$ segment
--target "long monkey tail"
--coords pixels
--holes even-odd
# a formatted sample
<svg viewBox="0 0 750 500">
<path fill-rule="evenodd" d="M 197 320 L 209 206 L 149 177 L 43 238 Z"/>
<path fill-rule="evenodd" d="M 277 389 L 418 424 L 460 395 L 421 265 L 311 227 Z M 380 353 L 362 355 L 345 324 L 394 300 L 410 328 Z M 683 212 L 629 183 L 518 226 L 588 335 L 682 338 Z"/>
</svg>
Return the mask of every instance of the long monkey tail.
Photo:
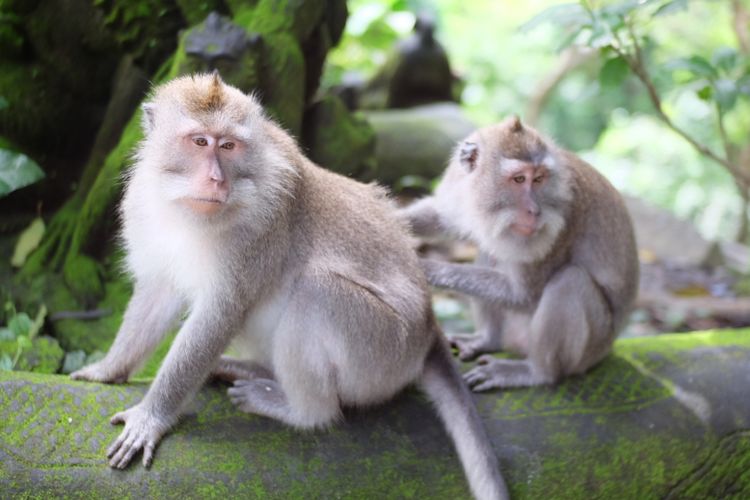
<svg viewBox="0 0 750 500">
<path fill-rule="evenodd" d="M 505 481 L 500 473 L 497 458 L 488 438 L 471 394 L 455 365 L 448 347 L 441 332 L 427 356 L 424 371 L 419 384 L 436 406 L 437 411 L 453 441 L 466 475 L 472 494 L 479 500 L 507 500 L 509 495 Z"/>
</svg>

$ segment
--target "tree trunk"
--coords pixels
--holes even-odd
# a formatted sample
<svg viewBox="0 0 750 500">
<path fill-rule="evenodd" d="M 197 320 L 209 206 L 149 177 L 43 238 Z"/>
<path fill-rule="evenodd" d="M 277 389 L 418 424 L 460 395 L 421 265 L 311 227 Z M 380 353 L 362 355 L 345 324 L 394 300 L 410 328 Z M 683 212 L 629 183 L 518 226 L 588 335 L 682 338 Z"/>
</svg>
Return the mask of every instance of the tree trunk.
<svg viewBox="0 0 750 500">
<path fill-rule="evenodd" d="M 125 35 L 108 24 L 122 18 L 122 30 L 143 21 L 148 29 L 155 21 L 147 16 L 142 20 L 136 7 L 126 2 L 110 4 L 108 12 L 81 0 L 68 0 L 80 4 L 94 29 L 104 29 L 111 53 L 103 51 L 114 78 L 97 122 L 93 141 L 80 140 L 76 157 L 85 159 L 65 165 L 66 171 L 77 170 L 75 190 L 53 215 L 41 245 L 26 263 L 16 280 L 18 295 L 33 294 L 25 302 L 44 300 L 52 312 L 62 309 L 88 309 L 112 303 L 107 282 L 121 278 L 113 242 L 116 231 L 115 207 L 121 193 L 121 178 L 134 148 L 141 137 L 139 105 L 150 81 L 156 84 L 183 74 L 219 69 L 224 80 L 246 92 L 257 92 L 270 115 L 296 136 L 302 136 L 302 126 L 319 127 L 316 119 L 302 121 L 308 105 L 317 88 L 326 53 L 340 39 L 347 15 L 345 0 L 226 2 L 203 2 L 201 8 L 227 5 L 226 16 L 215 15 L 182 32 L 187 20 L 196 21 L 195 10 L 188 1 L 166 2 L 159 25 L 169 27 L 169 52 L 133 53 L 129 44 L 117 44 Z M 23 126 L 9 113 L 0 114 L 0 134 L 32 151 L 55 133 L 69 134 L 73 125 L 60 120 L 55 127 L 40 128 L 24 135 Z M 374 141 L 367 122 L 353 121 L 344 125 L 352 140 L 339 142 L 336 146 L 360 151 L 360 161 L 367 165 L 373 161 Z M 230 31 L 244 38 L 243 48 L 217 58 L 212 51 L 233 49 L 223 36 Z M 32 18 L 43 7 L 31 7 L 15 14 L 19 28 L 35 22 Z M 0 95 L 7 96 L 11 111 L 24 103 L 0 84 Z M 52 190 L 59 187 L 59 175 L 51 175 L 46 182 Z M 70 116 L 89 113 L 88 109 L 68 106 Z M 84 26 L 67 31 L 80 38 L 85 31 Z M 114 305 L 115 313 L 123 309 L 127 296 Z M 41 3 L 65 7 L 66 1 Z M 43 188 L 32 194 L 45 200 Z M 155 54 L 163 54 L 159 65 L 154 65 Z M 0 68 L 10 63 L 0 54 Z M 65 290 L 60 289 L 59 276 L 64 280 Z M 325 156 L 337 156 L 316 147 Z M 339 128 L 341 122 L 322 126 Z M 147 40 L 137 47 L 149 46 Z M 128 15 L 124 10 L 136 9 Z M 84 86 L 92 84 L 84 78 Z M 40 164 L 47 166 L 42 156 Z"/>
</svg>

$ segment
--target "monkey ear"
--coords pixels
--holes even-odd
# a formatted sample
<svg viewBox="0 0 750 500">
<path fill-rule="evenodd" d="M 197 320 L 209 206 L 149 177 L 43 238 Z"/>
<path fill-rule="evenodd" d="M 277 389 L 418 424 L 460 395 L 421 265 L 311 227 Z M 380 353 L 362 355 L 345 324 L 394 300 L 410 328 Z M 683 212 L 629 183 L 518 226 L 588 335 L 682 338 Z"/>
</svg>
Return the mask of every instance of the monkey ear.
<svg viewBox="0 0 750 500">
<path fill-rule="evenodd" d="M 469 172 L 473 171 L 476 166 L 476 162 L 478 155 L 479 149 L 477 143 L 467 141 L 462 143 L 459 149 L 459 159 L 461 163 Z"/>
<path fill-rule="evenodd" d="M 511 131 L 514 132 L 519 132 L 523 131 L 523 125 L 521 121 L 521 118 L 517 115 L 513 115 L 513 116 L 511 120 Z"/>
<path fill-rule="evenodd" d="M 153 129 L 155 124 L 155 116 L 156 104 L 147 102 L 142 104 L 142 126 L 146 134 L 150 133 Z"/>
</svg>

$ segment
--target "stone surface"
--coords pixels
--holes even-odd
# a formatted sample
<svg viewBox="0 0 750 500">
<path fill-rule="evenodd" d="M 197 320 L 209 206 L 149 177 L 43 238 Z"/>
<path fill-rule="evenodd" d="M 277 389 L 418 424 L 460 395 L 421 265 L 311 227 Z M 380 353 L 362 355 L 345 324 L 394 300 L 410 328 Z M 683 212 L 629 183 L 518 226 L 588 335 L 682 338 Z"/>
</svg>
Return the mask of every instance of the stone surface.
<svg viewBox="0 0 750 500">
<path fill-rule="evenodd" d="M 381 183 L 392 184 L 405 175 L 419 176 L 429 179 L 435 178 L 442 173 L 457 142 L 470 134 L 476 128 L 456 103 L 440 103 L 399 110 L 368 111 L 363 114 L 369 121 L 376 133 L 377 178 Z"/>
<path fill-rule="evenodd" d="M 726 266 L 740 273 L 745 273 L 750 265 L 750 252 L 746 245 L 725 241 L 713 242 L 704 238 L 690 221 L 678 217 L 667 210 L 650 204 L 643 200 L 632 196 L 625 196 L 625 201 L 633 221 L 639 250 L 647 260 L 657 260 L 681 266 L 699 267 L 704 266 Z"/>
<path fill-rule="evenodd" d="M 263 418 L 241 414 L 230 405 L 221 386 L 211 384 L 201 391 L 173 432 L 162 441 L 150 471 L 135 463 L 124 471 L 109 470 L 104 459 L 105 449 L 121 430 L 108 424 L 108 416 L 139 401 L 148 386 L 146 380 L 122 386 L 72 382 L 65 377 L 3 371 L 0 375 L 0 488 L 5 498 L 68 496 L 74 498 L 411 498 L 450 499 L 469 497 L 457 456 L 429 404 L 413 390 L 374 410 L 349 411 L 344 422 L 327 431 L 300 432 Z M 748 498 L 750 491 L 750 329 L 619 340 L 614 353 L 585 377 L 572 378 L 555 388 L 522 389 L 478 395 L 476 399 L 514 498 Z"/>
</svg>

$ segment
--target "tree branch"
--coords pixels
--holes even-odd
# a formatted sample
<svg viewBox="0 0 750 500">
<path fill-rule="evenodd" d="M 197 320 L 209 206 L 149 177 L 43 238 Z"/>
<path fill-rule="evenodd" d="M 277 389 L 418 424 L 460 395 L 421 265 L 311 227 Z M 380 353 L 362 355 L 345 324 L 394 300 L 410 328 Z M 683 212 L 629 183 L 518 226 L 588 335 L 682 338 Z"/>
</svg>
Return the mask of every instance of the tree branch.
<svg viewBox="0 0 750 500">
<path fill-rule="evenodd" d="M 741 0 L 732 0 L 733 20 L 733 26 L 735 34 L 738 40 L 738 44 L 742 52 L 747 55 L 750 54 L 750 30 L 747 29 L 750 25 L 750 14 L 743 4 Z"/>
<path fill-rule="evenodd" d="M 591 59 L 592 55 L 597 54 L 594 50 L 583 47 L 575 46 L 570 46 L 560 54 L 560 58 L 554 68 L 546 75 L 543 78 L 535 88 L 530 98 L 526 109 L 525 120 L 529 125 L 536 126 L 542 111 L 549 97 L 562 80 L 574 69 Z"/>
<path fill-rule="evenodd" d="M 733 164 L 730 159 L 721 157 L 707 146 L 701 143 L 684 130 L 675 124 L 665 112 L 660 97 L 644 63 L 641 48 L 633 29 L 632 23 L 627 23 L 628 34 L 633 46 L 634 54 L 629 53 L 625 48 L 619 37 L 616 37 L 618 44 L 613 46 L 614 51 L 621 57 L 646 88 L 650 100 L 659 119 L 663 122 L 672 130 L 679 135 L 701 154 L 726 168 L 732 175 L 736 179 L 746 186 L 750 184 L 750 173 L 743 171 Z"/>
</svg>

